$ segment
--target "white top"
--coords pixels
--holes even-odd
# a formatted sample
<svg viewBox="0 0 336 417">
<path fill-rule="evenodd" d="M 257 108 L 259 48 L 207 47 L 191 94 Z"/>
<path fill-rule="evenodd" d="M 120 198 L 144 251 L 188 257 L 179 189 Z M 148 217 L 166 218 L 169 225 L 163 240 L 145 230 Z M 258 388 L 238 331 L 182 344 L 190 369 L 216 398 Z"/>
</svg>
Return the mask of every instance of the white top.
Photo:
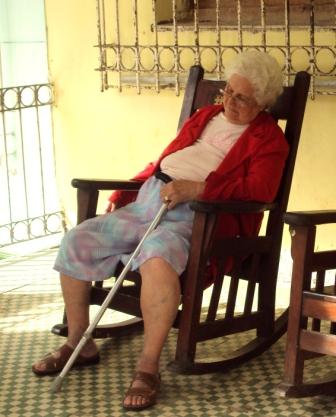
<svg viewBox="0 0 336 417">
<path fill-rule="evenodd" d="M 248 126 L 248 124 L 243 125 L 233 124 L 227 120 L 223 112 L 220 112 L 209 121 L 198 140 L 192 145 L 169 155 L 162 160 L 160 167 L 163 172 L 172 178 L 177 180 L 181 179 L 195 181 L 203 181 L 208 177 L 209 173 L 217 168 L 231 148 Z"/>
</svg>

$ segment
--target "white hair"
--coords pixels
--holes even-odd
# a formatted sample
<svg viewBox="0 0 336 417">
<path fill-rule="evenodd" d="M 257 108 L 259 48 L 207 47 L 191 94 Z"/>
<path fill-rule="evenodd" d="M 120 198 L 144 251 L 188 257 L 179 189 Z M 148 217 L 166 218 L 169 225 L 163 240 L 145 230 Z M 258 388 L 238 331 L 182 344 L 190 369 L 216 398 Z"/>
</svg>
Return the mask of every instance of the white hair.
<svg viewBox="0 0 336 417">
<path fill-rule="evenodd" d="M 247 79 L 254 89 L 254 97 L 258 104 L 264 107 L 269 107 L 274 103 L 283 90 L 283 77 L 280 66 L 275 59 L 267 53 L 255 50 L 248 50 L 237 55 L 227 66 L 225 70 L 225 76 L 227 80 L 234 74 L 237 74 Z"/>
</svg>

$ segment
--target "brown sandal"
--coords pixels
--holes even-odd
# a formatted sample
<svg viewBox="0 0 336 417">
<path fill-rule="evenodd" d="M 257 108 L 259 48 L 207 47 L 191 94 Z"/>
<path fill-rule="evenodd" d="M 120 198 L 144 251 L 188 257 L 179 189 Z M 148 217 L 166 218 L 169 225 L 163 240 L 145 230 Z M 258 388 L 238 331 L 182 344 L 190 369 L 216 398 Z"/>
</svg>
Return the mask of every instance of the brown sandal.
<svg viewBox="0 0 336 417">
<path fill-rule="evenodd" d="M 132 410 L 137 411 L 153 406 L 156 402 L 157 395 L 159 391 L 160 385 L 160 375 L 156 375 L 141 371 L 137 371 L 134 376 L 131 383 L 129 388 L 126 393 L 124 399 L 129 396 L 139 396 L 146 400 L 144 404 L 138 405 L 131 405 L 133 404 L 125 405 L 123 402 L 123 407 L 127 410 Z M 147 386 L 143 387 L 131 387 L 135 381 L 140 381 L 142 382 Z"/>
<path fill-rule="evenodd" d="M 41 376 L 49 375 L 57 373 L 61 371 L 67 362 L 74 350 L 74 349 L 65 344 L 58 349 L 54 353 L 58 352 L 60 356 L 55 358 L 52 353 L 47 354 L 42 360 L 46 364 L 46 368 L 43 370 L 36 368 L 36 364 L 32 366 L 32 370 L 36 375 Z M 75 367 L 86 366 L 96 364 L 100 361 L 100 357 L 98 352 L 94 355 L 89 357 L 85 357 L 79 354 L 73 365 Z"/>
</svg>

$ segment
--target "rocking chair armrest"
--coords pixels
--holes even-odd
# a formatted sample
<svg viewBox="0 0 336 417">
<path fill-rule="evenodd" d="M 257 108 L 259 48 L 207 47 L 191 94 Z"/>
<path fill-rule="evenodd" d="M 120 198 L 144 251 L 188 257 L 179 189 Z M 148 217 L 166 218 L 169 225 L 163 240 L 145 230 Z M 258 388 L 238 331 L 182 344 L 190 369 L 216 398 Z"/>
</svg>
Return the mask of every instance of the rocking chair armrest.
<svg viewBox="0 0 336 417">
<path fill-rule="evenodd" d="M 316 210 L 313 211 L 288 212 L 284 214 L 284 222 L 292 226 L 311 226 L 325 224 L 336 223 L 336 210 Z"/>
<path fill-rule="evenodd" d="M 275 203 L 263 203 L 252 201 L 238 201 L 234 200 L 216 201 L 195 200 L 190 203 L 191 209 L 195 211 L 202 212 L 213 213 L 217 212 L 238 213 L 259 213 L 267 211 L 273 210 L 279 206 Z"/>
<path fill-rule="evenodd" d="M 83 190 L 87 190 L 91 191 L 98 190 L 138 190 L 141 186 L 143 182 L 138 180 L 118 180 L 94 179 L 90 179 L 74 178 L 71 183 L 73 187 Z"/>
</svg>

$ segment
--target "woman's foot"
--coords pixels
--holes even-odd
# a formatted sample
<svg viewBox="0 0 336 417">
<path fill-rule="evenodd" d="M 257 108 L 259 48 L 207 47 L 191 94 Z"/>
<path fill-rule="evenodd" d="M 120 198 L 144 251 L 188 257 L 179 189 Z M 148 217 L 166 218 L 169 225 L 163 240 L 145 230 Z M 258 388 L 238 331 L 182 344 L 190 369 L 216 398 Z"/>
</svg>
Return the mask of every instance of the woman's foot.
<svg viewBox="0 0 336 417">
<path fill-rule="evenodd" d="M 54 352 L 47 354 L 44 358 L 32 365 L 32 370 L 36 375 L 40 376 L 49 375 L 60 372 L 63 368 L 72 354 L 74 350 L 74 348 L 68 344 L 64 344 Z M 99 362 L 100 358 L 99 353 L 96 346 L 93 341 L 85 345 L 73 365 L 73 367 L 86 366 L 96 364 Z"/>
<path fill-rule="evenodd" d="M 160 385 L 159 365 L 157 360 L 152 360 L 152 358 L 142 352 L 138 361 L 135 373 L 123 401 L 123 407 L 128 410 L 139 410 L 150 407 L 155 404 Z"/>
<path fill-rule="evenodd" d="M 156 403 L 156 401 L 160 386 L 160 375 L 141 371 L 136 371 L 131 382 L 130 386 L 125 395 L 123 406 L 125 409 L 138 411 L 152 406 Z"/>
</svg>

